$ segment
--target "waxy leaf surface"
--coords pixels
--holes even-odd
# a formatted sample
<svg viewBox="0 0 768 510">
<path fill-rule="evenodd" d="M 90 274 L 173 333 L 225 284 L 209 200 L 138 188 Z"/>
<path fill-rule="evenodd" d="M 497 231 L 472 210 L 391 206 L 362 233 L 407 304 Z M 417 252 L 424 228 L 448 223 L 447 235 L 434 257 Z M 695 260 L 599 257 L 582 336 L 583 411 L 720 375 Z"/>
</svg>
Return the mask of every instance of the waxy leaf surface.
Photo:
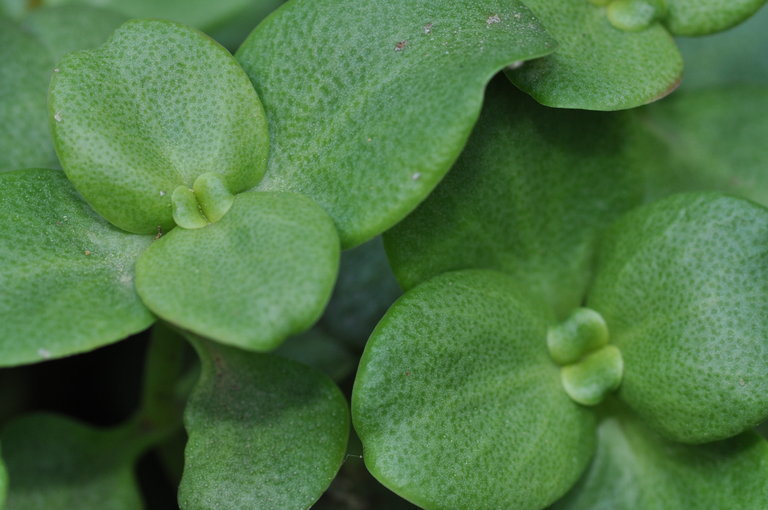
<svg viewBox="0 0 768 510">
<path fill-rule="evenodd" d="M 185 452 L 185 467 L 178 501 L 183 510 L 232 509 L 307 509 L 320 497 L 335 475 L 344 458 L 349 428 L 347 404 L 339 389 L 325 376 L 303 365 L 271 355 L 246 352 L 197 339 L 195 343 L 202 360 L 201 378 L 189 401 L 184 420 L 190 437 Z"/>
<path fill-rule="evenodd" d="M 665 439 L 646 427 L 634 417 L 623 416 L 605 418 L 598 427 L 598 444 L 596 453 L 589 468 L 579 482 L 566 497 L 553 506 L 553 510 L 666 510 L 670 509 L 745 510 L 763 510 L 768 499 L 768 443 L 751 431 L 727 440 L 701 445 L 686 445 Z"/>
<path fill-rule="evenodd" d="M 664 17 L 664 24 L 674 35 L 695 36 L 709 34 L 725 30 L 743 21 L 755 13 L 759 8 L 765 4 L 767 0 L 667 0 L 666 5 L 667 12 Z"/>
<path fill-rule="evenodd" d="M 322 209 L 305 197 L 292 193 L 248 192 L 236 196 L 233 206 L 222 219 L 203 228 L 188 230 L 178 227 L 152 244 L 137 263 L 137 288 L 146 305 L 162 318 L 198 334 L 247 349 L 266 350 L 274 348 L 288 336 L 305 330 L 318 319 L 331 294 L 338 268 L 339 240 L 332 221 Z"/>
<path fill-rule="evenodd" d="M 658 196 L 680 191 L 700 190 L 725 191 L 768 205 L 768 153 L 765 149 L 765 142 L 768 138 L 768 80 L 765 85 L 727 85 L 699 90 L 688 90 L 675 94 L 664 100 L 632 112 L 637 117 L 638 127 L 650 135 L 653 144 L 648 149 L 649 193 Z"/>
<path fill-rule="evenodd" d="M 139 452 L 122 429 L 96 429 L 57 415 L 39 414 L 22 417 L 8 424 L 2 433 L 4 451 L 10 482 L 5 510 L 139 510 L 143 508 L 138 487 L 133 472 L 133 464 Z"/>
<path fill-rule="evenodd" d="M 624 377 L 619 395 L 648 424 L 668 437 L 682 442 L 697 443 L 730 437 L 755 426 L 768 416 L 768 234 L 768 210 L 749 201 L 712 193 L 693 193 L 674 196 L 632 211 L 614 225 L 602 243 L 596 278 L 588 298 L 588 306 L 602 314 L 611 333 L 611 343 L 620 348 L 624 361 Z"/>
<path fill-rule="evenodd" d="M 656 100 L 674 90 L 681 77 L 683 62 L 673 39 L 662 25 L 655 23 L 642 31 L 630 32 L 613 27 L 608 18 L 605 7 L 597 6 L 587 0 L 526 0 L 526 4 L 533 10 L 540 22 L 558 42 L 558 47 L 552 55 L 524 64 L 521 68 L 507 72 L 514 83 L 542 104 L 555 107 L 597 110 L 613 110 L 631 108 Z"/>
<path fill-rule="evenodd" d="M 598 234 L 614 220 L 642 199 L 642 160 L 634 156 L 629 120 L 625 114 L 558 110 L 540 106 L 501 79 L 492 83 L 487 93 L 484 111 L 462 155 L 444 180 L 418 209 L 384 236 L 390 260 L 400 283 L 407 289 L 443 271 L 470 268 L 486 268 L 507 272 L 530 291 L 550 303 L 561 318 L 580 305 L 590 278 L 594 247 Z"/>
<path fill-rule="evenodd" d="M 363 443 L 366 466 L 379 481 L 403 497 L 426 509 L 541 509 L 566 493 L 586 466 L 595 445 L 594 418 L 591 411 L 573 402 L 562 389 L 559 368 L 550 360 L 546 344 L 547 325 L 552 321 L 545 305 L 522 294 L 510 277 L 497 272 L 476 270 L 445 273 L 409 291 L 393 305 L 377 327 L 366 346 L 354 388 L 352 405 L 354 425 Z"/>
<path fill-rule="evenodd" d="M 51 83 L 49 110 L 56 148 L 63 168 L 78 190 L 97 212 L 119 227 L 135 233 L 153 233 L 173 227 L 171 195 L 180 184 L 191 188 L 196 177 L 205 173 L 215 173 L 223 177 L 231 193 L 241 192 L 257 184 L 265 169 L 268 141 L 266 122 L 260 102 L 247 77 L 232 56 L 222 47 L 200 32 L 171 22 L 156 20 L 131 20 L 118 29 L 108 43 L 96 50 L 73 53 L 64 58 Z"/>
<path fill-rule="evenodd" d="M 150 244 L 152 237 L 128 234 L 115 228 L 97 215 L 77 194 L 60 170 L 29 169 L 0 174 L 0 317 L 3 333 L 0 343 L 0 366 L 28 363 L 85 351 L 116 341 L 147 328 L 155 319 L 141 302 L 134 288 L 134 265 L 137 258 Z"/>
<path fill-rule="evenodd" d="M 550 53 L 556 44 L 518 0 L 375 0 L 362 3 L 356 0 L 292 0 L 258 26 L 236 55 L 253 81 L 269 117 L 271 141 L 268 171 L 260 187 L 270 190 L 302 191 L 323 206 L 335 221 L 345 248 L 362 243 L 399 221 L 429 194 L 457 157 L 479 113 L 483 90 L 489 79 L 504 66 Z"/>
<path fill-rule="evenodd" d="M 42 42 L 13 22 L 0 17 L 0 90 L 0 172 L 29 167 L 52 166 L 56 160 L 48 128 L 45 98 L 54 62 Z"/>
</svg>

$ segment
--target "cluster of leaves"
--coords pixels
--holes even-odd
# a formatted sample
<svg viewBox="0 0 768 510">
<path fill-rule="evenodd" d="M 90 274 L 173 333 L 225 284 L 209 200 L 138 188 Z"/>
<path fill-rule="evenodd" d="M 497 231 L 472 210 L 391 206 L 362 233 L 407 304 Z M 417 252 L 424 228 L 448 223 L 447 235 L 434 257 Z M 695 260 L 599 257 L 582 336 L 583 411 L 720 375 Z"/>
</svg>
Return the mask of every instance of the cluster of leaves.
<svg viewBox="0 0 768 510">
<path fill-rule="evenodd" d="M 728 29 L 754 14 L 765 0 L 595 0 L 546 2 L 538 0 L 291 0 L 259 24 L 233 54 L 191 24 L 232 47 L 277 1 L 161 2 L 118 0 L 83 6 L 72 0 L 25 11 L 23 4 L 6 0 L 0 20 L 0 324 L 0 366 L 11 367 L 86 352 L 152 328 L 141 401 L 130 420 L 102 430 L 51 413 L 18 417 L 3 427 L 0 501 L 7 508 L 138 508 L 143 504 L 131 470 L 143 452 L 175 442 L 182 422 L 187 435 L 178 499 L 181 508 L 307 508 L 318 500 L 345 461 L 351 421 L 362 443 L 366 467 L 383 485 L 423 508 L 762 508 L 768 503 L 768 444 L 751 430 L 768 417 L 768 221 L 764 141 L 768 128 L 768 71 L 742 50 L 765 27 L 765 11 L 738 29 L 705 39 L 718 57 L 677 36 L 701 36 Z M 370 330 L 400 290 L 386 277 L 377 236 L 382 233 L 391 268 L 405 293 Z M 350 407 L 336 382 L 349 377 L 363 344 Z M 692 77 L 670 98 L 648 106 L 681 84 L 683 49 Z"/>
</svg>

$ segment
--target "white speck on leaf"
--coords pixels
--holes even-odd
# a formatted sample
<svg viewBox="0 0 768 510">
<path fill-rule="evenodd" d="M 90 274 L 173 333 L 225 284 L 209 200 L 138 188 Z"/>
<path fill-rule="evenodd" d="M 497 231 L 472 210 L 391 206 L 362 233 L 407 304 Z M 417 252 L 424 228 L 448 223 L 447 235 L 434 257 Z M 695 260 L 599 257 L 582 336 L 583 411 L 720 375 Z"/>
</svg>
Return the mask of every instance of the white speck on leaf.
<svg viewBox="0 0 768 510">
<path fill-rule="evenodd" d="M 59 73 L 60 71 L 60 69 L 58 68 L 54 68 L 53 71 L 55 73 Z"/>
<path fill-rule="evenodd" d="M 37 353 L 41 358 L 48 359 L 51 357 L 51 353 L 47 349 L 41 348 L 39 349 L 38 349 Z"/>
<path fill-rule="evenodd" d="M 409 43 L 406 41 L 401 41 L 397 43 L 396 42 L 394 49 L 397 52 L 403 51 L 407 45 Z"/>
<path fill-rule="evenodd" d="M 419 180 L 421 178 L 421 174 L 420 172 L 416 172 L 411 176 L 412 180 Z"/>
<path fill-rule="evenodd" d="M 163 197 L 166 195 L 166 192 L 161 190 L 159 193 L 160 196 Z"/>
<path fill-rule="evenodd" d="M 54 118 L 57 122 L 61 122 L 62 118 L 61 116 L 61 112 L 57 112 L 54 114 Z"/>
<path fill-rule="evenodd" d="M 425 34 L 430 34 L 432 31 L 433 24 L 432 23 L 428 23 L 424 25 L 423 28 Z"/>
<path fill-rule="evenodd" d="M 489 26 L 493 24 L 496 24 L 501 22 L 501 18 L 497 15 L 495 14 L 487 18 L 486 22 Z"/>
<path fill-rule="evenodd" d="M 508 65 L 506 69 L 511 70 L 515 70 L 520 68 L 524 65 L 525 61 L 521 60 L 518 60 Z"/>
<path fill-rule="evenodd" d="M 739 383 L 742 387 L 743 386 L 747 383 L 743 380 L 745 379 L 739 379 Z"/>
</svg>

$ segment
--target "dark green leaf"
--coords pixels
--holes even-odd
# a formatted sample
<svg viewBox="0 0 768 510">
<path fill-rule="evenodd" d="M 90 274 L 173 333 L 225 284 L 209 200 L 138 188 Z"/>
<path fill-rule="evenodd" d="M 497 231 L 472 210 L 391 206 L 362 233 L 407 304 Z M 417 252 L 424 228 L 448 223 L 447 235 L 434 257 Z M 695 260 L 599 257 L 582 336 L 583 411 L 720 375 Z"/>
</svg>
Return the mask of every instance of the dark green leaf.
<svg viewBox="0 0 768 510">
<path fill-rule="evenodd" d="M 4 332 L 0 341 L 0 366 L 26 363 L 86 351 L 121 339 L 147 327 L 155 320 L 137 297 L 134 287 L 134 262 L 151 243 L 151 237 L 128 234 L 118 230 L 96 215 L 79 197 L 60 170 L 23 170 L 0 174 L 0 295 L 0 323 Z"/>
<path fill-rule="evenodd" d="M 146 305 L 161 317 L 188 330 L 222 342 L 253 350 L 273 349 L 288 336 L 305 330 L 318 319 L 331 294 L 338 268 L 339 242 L 333 223 L 321 208 L 302 195 L 289 193 L 249 192 L 237 195 L 233 206 L 222 219 L 203 228 L 188 230 L 178 227 L 151 245 L 137 263 L 137 288 Z"/>
<path fill-rule="evenodd" d="M 48 128 L 45 98 L 50 76 L 54 63 L 45 46 L 33 36 L 14 23 L 0 17 L 0 91 L 0 172 L 28 167 L 53 166 L 56 161 Z"/>
<path fill-rule="evenodd" d="M 271 144 L 269 166 L 262 189 L 302 191 L 323 206 L 335 220 L 345 247 L 357 245 L 395 224 L 427 196 L 457 157 L 480 111 L 483 90 L 490 77 L 504 66 L 550 53 L 556 45 L 518 0 L 371 0 L 291 0 L 255 30 L 236 54 L 251 78 L 265 106 L 270 124 Z"/>
<path fill-rule="evenodd" d="M 560 45 L 552 55 L 525 64 L 521 67 L 508 73 L 513 82 L 540 102 L 549 106 L 598 110 L 612 110 L 630 108 L 653 101 L 671 92 L 679 83 L 683 66 L 682 59 L 672 38 L 663 26 L 655 22 L 643 30 L 630 32 L 618 29 L 611 24 L 606 13 L 606 7 L 594 5 L 588 0 L 526 0 L 526 4 L 533 10 L 539 20 Z"/>
<path fill-rule="evenodd" d="M 716 194 L 693 193 L 675 196 L 635 210 L 625 216 L 611 228 L 601 248 L 596 279 L 589 294 L 588 306 L 602 314 L 608 325 L 612 344 L 620 349 L 624 359 L 624 379 L 618 393 L 651 426 L 673 439 L 684 442 L 697 443 L 730 437 L 755 426 L 768 416 L 768 215 L 768 211 L 748 201 Z"/>
<path fill-rule="evenodd" d="M 550 359 L 546 344 L 547 326 L 551 319 L 546 306 L 522 295 L 510 277 L 497 272 L 476 270 L 442 274 L 406 293 L 385 315 L 366 346 L 355 385 L 352 406 L 355 428 L 363 441 L 366 467 L 385 485 L 407 499 L 427 509 L 540 509 L 560 497 L 577 479 L 594 451 L 594 419 L 591 412 L 573 402 L 562 388 L 559 369 Z"/>
<path fill-rule="evenodd" d="M 647 428 L 635 418 L 627 416 L 612 416 L 603 420 L 599 426 L 597 452 L 589 468 L 580 481 L 568 495 L 554 506 L 552 510 L 640 510 L 698 509 L 715 510 L 763 510 L 768 499 L 768 443 L 753 432 L 748 432 L 725 441 L 696 446 L 686 445 L 667 440 Z"/>
<path fill-rule="evenodd" d="M 328 378 L 307 367 L 276 356 L 251 353 L 199 340 L 195 344 L 202 359 L 203 367 L 201 378 L 189 401 L 185 417 L 189 438 L 185 454 L 185 469 L 178 500 L 184 510 L 261 508 L 287 510 L 309 508 L 330 484 L 344 457 L 349 427 L 347 404 L 341 393 Z"/>
<path fill-rule="evenodd" d="M 123 429 L 96 429 L 57 415 L 39 414 L 23 417 L 14 421 L 5 428 L 2 437 L 10 484 L 5 510 L 138 510 L 143 508 L 137 484 L 133 474 L 133 464 L 139 452 Z"/>
<path fill-rule="evenodd" d="M 275 354 L 291 360 L 296 361 L 317 369 L 336 381 L 342 380 L 354 372 L 358 360 L 350 354 L 340 341 L 324 333 L 318 328 L 314 328 L 306 332 L 289 338 L 273 352 Z"/>
<path fill-rule="evenodd" d="M 7 493 L 8 485 L 7 471 L 2 457 L 2 450 L 0 450 L 0 510 L 5 509 L 5 502 Z"/>
<path fill-rule="evenodd" d="M 485 109 L 466 148 L 455 166 L 431 196 L 409 217 L 384 236 L 395 273 L 403 286 L 409 288 L 441 272 L 465 268 L 489 268 L 509 273 L 525 287 L 551 304 L 561 318 L 580 305 L 591 274 L 591 264 L 597 235 L 621 214 L 641 201 L 643 158 L 635 157 L 630 120 L 626 115 L 559 110 L 542 107 L 502 81 L 492 83 L 487 94 Z"/>
<path fill-rule="evenodd" d="M 243 191 L 258 183 L 266 165 L 268 138 L 265 116 L 257 96 L 242 70 L 228 52 L 202 33 L 175 23 L 157 20 L 132 20 L 123 25 L 105 45 L 96 50 L 73 53 L 64 58 L 51 84 L 49 109 L 57 152 L 65 172 L 85 198 L 100 214 L 119 227 L 137 233 L 149 233 L 172 228 L 171 198 L 173 191 L 181 185 L 191 188 L 196 178 L 205 172 L 222 176 L 232 194 Z"/>
</svg>

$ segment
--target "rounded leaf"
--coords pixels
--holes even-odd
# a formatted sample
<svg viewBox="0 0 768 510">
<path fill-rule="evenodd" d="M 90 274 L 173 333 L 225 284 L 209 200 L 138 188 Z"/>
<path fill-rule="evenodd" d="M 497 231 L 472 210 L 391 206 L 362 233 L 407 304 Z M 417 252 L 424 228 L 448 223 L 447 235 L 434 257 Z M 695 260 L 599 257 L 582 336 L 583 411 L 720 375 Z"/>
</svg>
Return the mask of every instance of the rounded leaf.
<svg viewBox="0 0 768 510">
<path fill-rule="evenodd" d="M 526 0 L 526 4 L 533 10 L 539 20 L 558 42 L 558 49 L 549 56 L 527 63 L 515 70 L 508 71 L 508 75 L 516 85 L 544 105 L 563 108 L 575 108 L 595 110 L 612 110 L 632 108 L 661 98 L 676 88 L 681 78 L 683 62 L 673 39 L 662 25 L 655 23 L 641 31 L 626 31 L 615 28 L 608 19 L 605 7 L 595 5 L 588 0 Z"/>
<path fill-rule="evenodd" d="M 253 350 L 268 350 L 274 348 L 288 336 L 309 328 L 320 316 L 331 294 L 338 268 L 339 242 L 333 223 L 320 207 L 301 195 L 288 193 L 248 192 L 236 196 L 234 204 L 222 219 L 205 227 L 192 230 L 177 228 L 153 243 L 137 262 L 137 289 L 147 306 L 164 319 L 190 331 L 222 342 Z"/>
<path fill-rule="evenodd" d="M 200 32 L 171 22 L 158 20 L 133 20 L 124 24 L 105 45 L 96 50 L 73 53 L 64 58 L 51 83 L 49 108 L 56 149 L 63 168 L 80 193 L 100 214 L 119 227 L 135 233 L 151 233 L 172 228 L 171 194 L 179 185 L 191 188 L 198 175 L 211 172 L 221 175 L 232 193 L 245 191 L 258 183 L 265 169 L 268 141 L 266 121 L 260 102 L 247 77 L 232 56 L 222 47 Z"/>
<path fill-rule="evenodd" d="M 184 510 L 237 510 L 249 508 L 296 510 L 309 508 L 329 486 L 345 456 L 349 425 L 347 403 L 338 388 L 325 376 L 303 365 L 271 355 L 250 353 L 204 341 L 196 341 L 195 345 L 202 360 L 202 375 L 190 398 L 185 415 L 185 423 L 189 438 L 186 448 L 184 472 L 179 491 L 179 505 Z"/>
<path fill-rule="evenodd" d="M 510 276 L 490 271 L 462 271 L 440 275 L 406 293 L 389 309 L 366 346 L 354 387 L 352 405 L 354 425 L 363 443 L 366 466 L 377 479 L 401 496 L 426 509 L 540 509 L 556 500 L 574 483 L 589 460 L 594 448 L 594 419 L 591 412 L 573 402 L 562 388 L 559 368 L 550 360 L 546 344 L 547 325 L 550 319 L 546 306 L 521 294 Z"/>
<path fill-rule="evenodd" d="M 768 499 L 768 443 L 751 431 L 727 440 L 704 445 L 686 445 L 664 439 L 646 427 L 633 416 L 610 416 L 602 421 L 598 429 L 598 447 L 592 463 L 579 482 L 566 497 L 553 506 L 553 510 L 666 510 L 670 509 L 745 510 L 763 510 Z"/>
<path fill-rule="evenodd" d="M 0 339 L 0 366 L 34 362 L 90 350 L 120 340 L 149 326 L 155 319 L 138 298 L 134 286 L 134 263 L 151 242 L 151 237 L 128 234 L 113 227 L 93 212 L 77 194 L 61 171 L 31 169 L 0 174 L 0 317 L 3 333 Z"/>
<path fill-rule="evenodd" d="M 344 247 L 351 247 L 366 241 L 398 222 L 427 196 L 455 160 L 477 118 L 482 102 L 482 92 L 489 79 L 504 66 L 550 53 L 556 45 L 522 3 L 516 0 L 377 0 L 362 2 L 355 0 L 292 0 L 259 25 L 238 51 L 237 57 L 251 78 L 265 106 L 270 123 L 271 149 L 268 170 L 261 189 L 303 192 L 324 207 L 337 224 Z"/>
<path fill-rule="evenodd" d="M 667 12 L 663 22 L 674 35 L 694 36 L 705 35 L 725 30 L 743 21 L 754 14 L 757 10 L 765 4 L 767 0 L 666 0 Z"/>
<path fill-rule="evenodd" d="M 635 210 L 626 215 L 611 228 L 601 247 L 595 282 L 588 296 L 588 306 L 599 312 L 607 322 L 612 344 L 619 348 L 624 360 L 624 378 L 618 393 L 647 423 L 670 438 L 686 443 L 698 443 L 730 437 L 755 426 L 768 416 L 768 223 L 768 210 L 751 202 L 718 194 L 692 193 L 675 196 Z"/>
<path fill-rule="evenodd" d="M 642 200 L 643 159 L 635 156 L 630 119 L 623 113 L 612 114 L 552 109 L 540 106 L 501 79 L 492 83 L 488 90 L 483 113 L 462 155 L 443 181 L 418 209 L 384 236 L 389 258 L 399 281 L 406 289 L 445 271 L 469 268 L 488 268 L 508 273 L 529 291 L 550 303 L 559 317 L 563 318 L 581 304 L 589 282 L 597 235 L 621 215 Z"/>
</svg>

